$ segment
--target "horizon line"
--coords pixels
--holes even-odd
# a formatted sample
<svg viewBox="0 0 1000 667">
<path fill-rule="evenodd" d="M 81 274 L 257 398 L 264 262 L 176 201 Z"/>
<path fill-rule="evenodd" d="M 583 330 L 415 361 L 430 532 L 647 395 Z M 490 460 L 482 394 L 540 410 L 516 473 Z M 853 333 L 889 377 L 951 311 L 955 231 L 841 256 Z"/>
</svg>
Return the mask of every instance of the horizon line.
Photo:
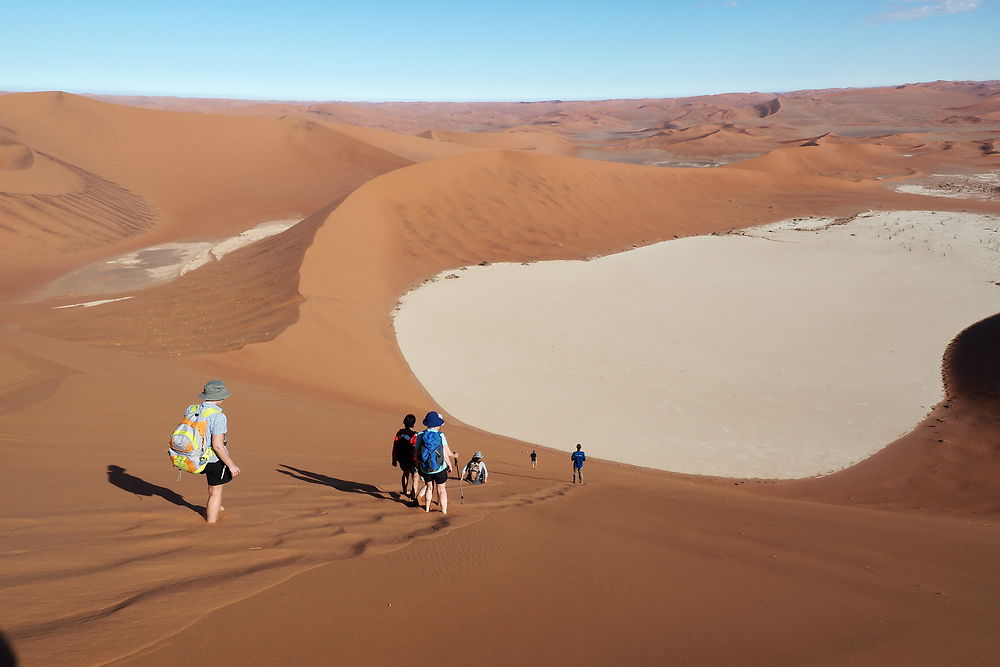
<svg viewBox="0 0 1000 667">
<path fill-rule="evenodd" d="M 391 104 L 523 104 L 658 100 L 729 95 L 749 95 L 758 94 L 777 95 L 817 91 L 876 89 L 937 83 L 999 83 L 1000 79 L 936 79 L 935 80 L 869 85 L 834 86 L 822 88 L 802 88 L 778 90 L 736 90 L 676 95 L 652 96 L 648 95 L 636 96 L 546 98 L 518 99 L 478 99 L 474 98 L 452 99 L 389 99 L 279 98 L 232 96 L 213 96 L 116 92 L 75 91 L 59 89 L 26 89 L 0 90 L 0 94 L 63 93 L 88 97 L 108 97 L 219 101 L 233 101 L 267 103 L 296 103 Z"/>
</svg>

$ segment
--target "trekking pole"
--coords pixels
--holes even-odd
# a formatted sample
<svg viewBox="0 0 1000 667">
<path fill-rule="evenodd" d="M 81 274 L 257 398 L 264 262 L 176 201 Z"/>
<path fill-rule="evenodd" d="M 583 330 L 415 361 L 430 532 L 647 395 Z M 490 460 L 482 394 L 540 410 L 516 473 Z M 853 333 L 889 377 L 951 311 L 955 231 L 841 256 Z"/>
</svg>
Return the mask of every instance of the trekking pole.
<svg viewBox="0 0 1000 667">
<path fill-rule="evenodd" d="M 460 504 L 464 505 L 464 493 L 462 485 L 462 474 L 463 473 L 459 472 L 459 477 L 458 482 L 459 480 L 460 496 Z"/>
</svg>

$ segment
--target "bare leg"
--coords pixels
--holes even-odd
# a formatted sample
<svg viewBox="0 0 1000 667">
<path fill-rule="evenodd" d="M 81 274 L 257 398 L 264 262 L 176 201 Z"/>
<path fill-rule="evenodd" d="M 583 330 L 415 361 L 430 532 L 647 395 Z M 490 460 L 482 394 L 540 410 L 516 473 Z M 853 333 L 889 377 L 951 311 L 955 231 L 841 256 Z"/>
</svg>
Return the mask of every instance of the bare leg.
<svg viewBox="0 0 1000 667">
<path fill-rule="evenodd" d="M 424 488 L 425 495 L 425 512 L 429 512 L 433 500 L 434 492 L 434 488 L 438 485 L 434 482 L 427 482 Z"/>
<path fill-rule="evenodd" d="M 206 517 L 207 523 L 212 524 L 217 522 L 222 505 L 223 485 L 209 486 L 209 493 L 206 510 Z"/>
<path fill-rule="evenodd" d="M 441 510 L 443 514 L 447 514 L 448 506 L 448 502 L 446 484 L 437 485 L 439 496 L 439 503 Z"/>
<path fill-rule="evenodd" d="M 409 473 L 402 471 L 401 478 L 402 495 L 407 495 L 407 484 L 409 477 Z"/>
</svg>

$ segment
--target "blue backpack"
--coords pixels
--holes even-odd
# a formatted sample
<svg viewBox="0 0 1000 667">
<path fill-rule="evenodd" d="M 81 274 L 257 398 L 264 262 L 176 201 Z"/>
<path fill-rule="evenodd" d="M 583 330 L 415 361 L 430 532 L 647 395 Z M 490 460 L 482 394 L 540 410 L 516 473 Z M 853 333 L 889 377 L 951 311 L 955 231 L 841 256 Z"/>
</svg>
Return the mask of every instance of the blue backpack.
<svg viewBox="0 0 1000 667">
<path fill-rule="evenodd" d="M 443 440 L 440 432 L 431 430 L 425 430 L 419 434 L 419 465 L 421 472 L 428 474 L 435 473 L 445 468 Z"/>
</svg>

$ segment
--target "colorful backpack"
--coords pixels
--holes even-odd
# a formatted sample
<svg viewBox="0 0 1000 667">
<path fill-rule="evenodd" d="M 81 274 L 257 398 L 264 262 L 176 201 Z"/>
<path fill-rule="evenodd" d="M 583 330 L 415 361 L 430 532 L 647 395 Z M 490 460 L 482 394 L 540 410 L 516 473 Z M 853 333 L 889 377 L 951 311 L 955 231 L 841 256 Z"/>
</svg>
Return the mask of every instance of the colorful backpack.
<svg viewBox="0 0 1000 667">
<path fill-rule="evenodd" d="M 421 472 L 428 474 L 439 472 L 445 467 L 443 440 L 440 432 L 431 430 L 425 430 L 419 434 L 419 464 Z"/>
<path fill-rule="evenodd" d="M 183 471 L 197 474 L 202 472 L 214 454 L 206 436 L 207 418 L 212 415 L 222 411 L 216 407 L 206 407 L 202 409 L 202 404 L 194 404 L 187 407 L 183 420 L 174 431 L 168 442 L 168 455 L 171 459 L 173 466 Z"/>
</svg>

